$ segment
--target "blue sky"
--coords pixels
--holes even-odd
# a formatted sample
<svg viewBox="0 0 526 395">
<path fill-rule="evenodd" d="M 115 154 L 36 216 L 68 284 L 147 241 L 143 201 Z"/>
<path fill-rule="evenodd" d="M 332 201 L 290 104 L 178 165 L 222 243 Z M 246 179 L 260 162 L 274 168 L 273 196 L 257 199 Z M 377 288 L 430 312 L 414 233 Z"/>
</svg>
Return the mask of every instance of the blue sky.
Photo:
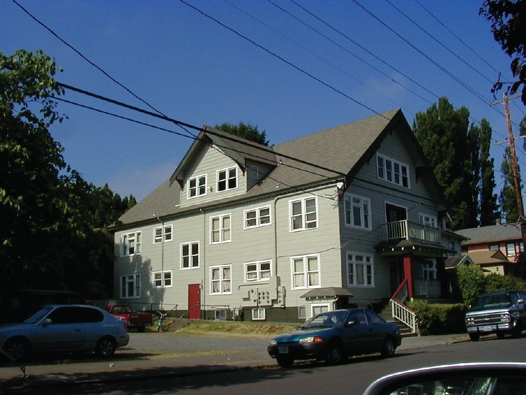
<svg viewBox="0 0 526 395">
<path fill-rule="evenodd" d="M 483 0 L 327 0 L 214 0 L 130 1 L 15 0 L 27 11 L 90 61 L 143 100 L 171 118 L 197 126 L 244 122 L 253 124 L 266 131 L 270 144 L 278 144 L 322 130 L 400 107 L 411 125 L 417 112 L 423 112 L 444 95 L 457 108 L 464 106 L 470 110 L 473 123 L 487 118 L 494 130 L 492 153 L 496 163 L 497 190 L 501 187 L 500 165 L 506 144 L 496 144 L 508 138 L 502 104 L 490 106 L 494 99 L 489 89 L 500 71 L 508 81 L 510 60 L 493 39 L 488 22 L 477 14 Z M 169 177 L 191 144 L 191 139 L 115 118 L 62 102 L 58 109 L 69 118 L 51 128 L 52 135 L 65 148 L 64 157 L 88 181 L 100 186 L 108 183 L 111 189 L 122 196 L 133 195 L 140 200 Z M 97 69 L 32 18 L 11 0 L 0 0 L 0 51 L 8 56 L 18 49 L 33 51 L 40 49 L 53 58 L 64 71 L 57 75 L 57 81 L 149 110 L 147 106 Z M 68 90 L 64 98 L 184 134 L 178 127 Z M 517 98 L 510 105 L 516 135 L 525 110 Z M 523 159 L 522 144 L 517 144 L 520 163 Z"/>
</svg>

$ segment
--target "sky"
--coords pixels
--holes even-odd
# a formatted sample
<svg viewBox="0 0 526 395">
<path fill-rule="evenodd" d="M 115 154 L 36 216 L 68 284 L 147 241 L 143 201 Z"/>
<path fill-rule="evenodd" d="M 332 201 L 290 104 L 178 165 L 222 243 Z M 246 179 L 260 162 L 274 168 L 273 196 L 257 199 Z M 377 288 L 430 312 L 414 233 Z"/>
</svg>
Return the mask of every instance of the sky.
<svg viewBox="0 0 526 395">
<path fill-rule="evenodd" d="M 502 188 L 500 166 L 508 137 L 503 107 L 490 91 L 500 72 L 504 81 L 511 80 L 510 59 L 493 39 L 488 21 L 477 14 L 483 0 L 164 0 L 160 1 L 116 0 L 0 0 L 0 51 L 9 56 L 19 49 L 34 52 L 41 49 L 63 70 L 55 76 L 59 82 L 195 126 L 250 123 L 265 131 L 270 144 L 277 144 L 400 107 L 411 126 L 417 112 L 424 112 L 441 97 L 447 97 L 455 108 L 468 107 L 474 124 L 486 117 L 493 129 L 492 157 L 495 161 L 496 193 Z M 63 146 L 65 161 L 89 182 L 99 186 L 106 184 L 122 197 L 132 195 L 139 201 L 172 175 L 193 141 L 189 132 L 197 135 L 197 130 L 185 130 L 167 121 L 134 111 L 67 89 L 63 99 L 136 120 L 141 124 L 61 101 L 58 110 L 69 118 L 49 129 L 53 138 Z M 516 137 L 526 108 L 516 99 L 509 103 Z M 517 146 L 520 166 L 525 162 L 521 142 Z"/>
</svg>

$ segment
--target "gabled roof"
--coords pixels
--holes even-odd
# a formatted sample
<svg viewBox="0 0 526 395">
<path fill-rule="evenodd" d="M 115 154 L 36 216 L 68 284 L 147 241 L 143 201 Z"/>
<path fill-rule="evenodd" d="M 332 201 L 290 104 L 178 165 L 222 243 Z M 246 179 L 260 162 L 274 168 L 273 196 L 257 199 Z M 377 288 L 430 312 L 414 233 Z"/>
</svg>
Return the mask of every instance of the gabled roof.
<svg viewBox="0 0 526 395">
<path fill-rule="evenodd" d="M 503 253 L 499 250 L 490 250 L 486 251 L 479 251 L 466 254 L 470 257 L 474 264 L 481 265 L 502 265 L 511 263 Z"/>
<path fill-rule="evenodd" d="M 194 154 L 202 145 L 214 145 L 229 157 L 233 159 L 244 171 L 246 159 L 250 159 L 260 162 L 277 165 L 273 148 L 247 140 L 237 136 L 205 125 L 170 178 L 170 184 L 177 180 L 181 185 L 184 181 L 184 171 L 189 162 L 191 161 Z"/>
<path fill-rule="evenodd" d="M 445 268 L 446 270 L 451 269 L 453 269 L 463 264 L 467 265 L 472 264 L 474 264 L 473 260 L 468 256 L 470 255 L 458 255 L 456 256 L 452 256 L 448 257 L 445 261 Z"/>
<path fill-rule="evenodd" d="M 467 238 L 468 240 L 463 242 L 462 245 L 467 245 L 485 243 L 517 240 L 522 239 L 520 225 L 515 223 L 504 224 L 458 230 L 457 233 Z"/>
<path fill-rule="evenodd" d="M 402 132 L 404 142 L 413 152 L 417 152 L 417 166 L 424 166 L 428 172 L 428 176 L 433 182 L 442 202 L 445 201 L 432 170 L 401 110 L 397 109 L 329 129 L 271 147 L 263 146 L 209 127 L 204 127 L 171 177 L 159 187 L 119 218 L 119 225 L 129 225 L 140 222 L 153 220 L 153 213 L 165 217 L 178 214 L 239 201 L 277 195 L 292 190 L 343 181 L 347 187 L 352 183 L 353 179 L 365 163 L 372 159 L 386 137 L 395 130 Z M 183 180 L 186 167 L 191 163 L 193 156 L 203 144 L 215 144 L 242 167 L 246 159 L 277 165 L 265 179 L 245 193 L 218 201 L 180 207 L 179 202 L 181 186 L 176 180 Z"/>
</svg>

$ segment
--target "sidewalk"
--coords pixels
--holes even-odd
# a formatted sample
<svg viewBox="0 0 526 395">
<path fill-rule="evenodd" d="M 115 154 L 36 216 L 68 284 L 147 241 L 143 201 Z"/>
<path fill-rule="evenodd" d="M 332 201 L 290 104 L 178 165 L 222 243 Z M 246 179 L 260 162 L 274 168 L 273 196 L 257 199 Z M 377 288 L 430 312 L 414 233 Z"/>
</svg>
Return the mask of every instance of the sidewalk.
<svg viewBox="0 0 526 395">
<path fill-rule="evenodd" d="M 56 386 L 65 386 L 82 383 L 89 383 L 109 381 L 131 381 L 141 379 L 151 379 L 193 375 L 207 373 L 214 373 L 231 370 L 250 369 L 266 366 L 277 367 L 275 360 L 268 356 L 266 349 L 234 352 L 222 351 L 207 355 L 202 352 L 198 352 L 193 355 L 171 356 L 154 356 L 150 358 L 131 358 L 118 350 L 113 361 L 81 362 L 77 363 L 66 360 L 61 364 L 34 364 L 23 367 L 17 366 L 0 367 L 0 393 L 5 390 L 49 388 Z M 406 350 L 431 347 L 450 344 L 469 340 L 467 335 L 456 334 L 453 335 L 405 337 L 396 352 L 402 352 Z"/>
</svg>

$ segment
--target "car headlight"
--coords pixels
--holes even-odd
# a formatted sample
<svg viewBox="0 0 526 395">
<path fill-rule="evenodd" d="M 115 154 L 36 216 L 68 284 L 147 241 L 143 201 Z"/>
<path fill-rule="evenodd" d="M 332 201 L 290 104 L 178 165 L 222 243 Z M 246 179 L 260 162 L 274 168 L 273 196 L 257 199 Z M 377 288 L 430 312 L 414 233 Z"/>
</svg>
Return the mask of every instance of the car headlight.
<svg viewBox="0 0 526 395">
<path fill-rule="evenodd" d="M 324 339 L 320 337 L 316 336 L 310 336 L 308 337 L 307 337 L 300 339 L 299 343 L 301 344 L 308 343 L 319 343 L 324 342 Z"/>
<path fill-rule="evenodd" d="M 273 339 L 271 340 L 270 341 L 270 345 L 276 345 L 277 343 L 278 342 L 274 339 Z"/>
</svg>

